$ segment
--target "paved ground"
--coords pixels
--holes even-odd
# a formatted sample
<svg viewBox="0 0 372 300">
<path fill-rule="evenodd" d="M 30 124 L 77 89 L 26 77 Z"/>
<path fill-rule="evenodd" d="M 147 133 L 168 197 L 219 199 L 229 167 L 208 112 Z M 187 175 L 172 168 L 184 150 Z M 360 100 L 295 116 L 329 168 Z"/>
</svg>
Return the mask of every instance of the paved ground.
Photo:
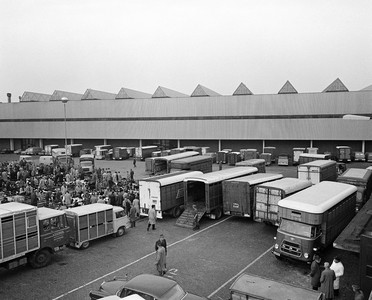
<svg viewBox="0 0 372 300">
<path fill-rule="evenodd" d="M 202 231 L 195 232 L 174 226 L 175 219 L 168 217 L 158 221 L 157 231 L 146 231 L 147 219 L 141 219 L 137 224 L 136 228 L 128 230 L 126 235 L 120 238 L 106 237 L 92 243 L 91 247 L 83 251 L 69 248 L 59 254 L 54 255 L 52 264 L 45 268 L 36 270 L 23 267 L 12 271 L 0 270 L 0 299 L 61 299 L 87 299 L 89 290 L 97 288 L 102 281 L 113 277 L 128 274 L 130 278 L 141 273 L 155 273 L 153 264 L 154 256 L 154 244 L 160 232 L 165 234 L 169 246 L 168 267 L 171 271 L 166 275 L 176 280 L 188 290 L 204 296 L 209 296 L 212 300 L 229 299 L 228 289 L 236 275 L 242 271 L 310 288 L 309 265 L 278 260 L 269 252 L 273 244 L 276 228 L 244 218 L 226 217 L 219 221 L 202 218 L 201 223 Z M 358 266 L 359 260 L 357 255 L 329 247 L 322 255 L 323 261 L 331 261 L 336 254 L 340 255 L 345 266 L 345 274 L 341 282 L 341 294 L 338 299 L 353 299 L 351 285 L 359 282 Z M 131 160 L 125 161 L 97 161 L 97 166 L 126 173 L 133 165 Z M 296 167 L 281 167 L 273 165 L 267 168 L 267 172 L 281 173 L 286 177 L 296 177 Z M 137 162 L 135 170 L 135 180 L 146 176 L 144 162 Z M 347 166 L 364 168 L 369 164 L 355 163 Z M 214 164 L 213 169 L 218 171 L 218 165 Z"/>
</svg>

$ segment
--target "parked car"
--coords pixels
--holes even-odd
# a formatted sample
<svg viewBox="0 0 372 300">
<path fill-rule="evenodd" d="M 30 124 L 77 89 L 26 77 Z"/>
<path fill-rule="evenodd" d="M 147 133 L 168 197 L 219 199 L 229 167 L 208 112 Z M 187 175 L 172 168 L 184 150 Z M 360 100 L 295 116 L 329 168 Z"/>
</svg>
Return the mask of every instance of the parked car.
<svg viewBox="0 0 372 300">
<path fill-rule="evenodd" d="M 33 155 L 42 155 L 44 154 L 44 150 L 39 147 L 29 147 L 31 148 L 27 148 L 24 152 L 26 153 L 22 153 L 20 154 Z"/>
<path fill-rule="evenodd" d="M 13 151 L 7 148 L 2 149 L 0 150 L 0 154 L 8 154 L 13 153 Z"/>
<path fill-rule="evenodd" d="M 18 149 L 14 151 L 14 154 L 21 154 L 22 150 L 23 149 Z"/>
<path fill-rule="evenodd" d="M 91 291 L 89 295 L 91 300 L 100 299 L 111 299 L 109 300 L 121 299 L 130 295 L 137 294 L 146 299 L 152 299 L 161 300 L 165 299 L 170 300 L 209 300 L 207 298 L 186 292 L 177 282 L 169 278 L 148 274 L 141 274 L 128 281 L 124 278 L 115 278 L 109 281 L 103 282 L 98 291 Z"/>
</svg>

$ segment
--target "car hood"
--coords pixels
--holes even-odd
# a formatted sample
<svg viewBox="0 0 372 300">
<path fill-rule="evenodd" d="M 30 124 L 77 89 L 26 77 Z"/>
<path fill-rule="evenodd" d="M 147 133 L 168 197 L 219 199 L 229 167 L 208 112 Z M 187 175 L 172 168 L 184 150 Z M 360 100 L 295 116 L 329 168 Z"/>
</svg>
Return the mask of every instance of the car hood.
<svg viewBox="0 0 372 300">
<path fill-rule="evenodd" d="M 101 298 L 101 300 L 119 300 L 123 299 L 121 298 L 116 295 L 113 295 L 109 296 Z"/>
<path fill-rule="evenodd" d="M 181 300 L 209 300 L 208 298 L 199 296 L 191 293 L 187 293 L 183 299 Z"/>
</svg>

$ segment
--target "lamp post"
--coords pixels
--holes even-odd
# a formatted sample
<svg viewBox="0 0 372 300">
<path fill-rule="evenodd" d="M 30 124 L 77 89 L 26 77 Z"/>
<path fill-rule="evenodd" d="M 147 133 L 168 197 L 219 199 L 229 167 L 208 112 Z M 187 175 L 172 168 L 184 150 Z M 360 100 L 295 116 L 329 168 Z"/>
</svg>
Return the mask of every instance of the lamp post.
<svg viewBox="0 0 372 300">
<path fill-rule="evenodd" d="M 68 101 L 68 98 L 66 97 L 62 97 L 61 99 L 64 106 L 64 123 L 65 139 L 65 152 L 66 168 L 66 173 L 67 171 L 67 130 L 66 113 L 66 105 Z"/>
</svg>

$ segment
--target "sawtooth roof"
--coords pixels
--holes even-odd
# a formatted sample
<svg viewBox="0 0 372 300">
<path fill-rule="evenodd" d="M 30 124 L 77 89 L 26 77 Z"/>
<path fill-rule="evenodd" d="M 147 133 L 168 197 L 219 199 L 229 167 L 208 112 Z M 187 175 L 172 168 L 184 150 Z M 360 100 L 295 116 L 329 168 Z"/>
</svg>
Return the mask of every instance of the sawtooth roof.
<svg viewBox="0 0 372 300">
<path fill-rule="evenodd" d="M 152 95 L 150 94 L 134 90 L 122 87 L 119 92 L 116 96 L 115 99 L 132 99 L 151 98 Z"/>
<path fill-rule="evenodd" d="M 234 96 L 237 95 L 253 95 L 253 94 L 242 81 L 239 86 L 237 88 L 233 94 Z"/>
<path fill-rule="evenodd" d="M 57 90 L 55 90 L 51 96 L 50 99 L 50 101 L 61 101 L 63 97 L 66 97 L 69 101 L 73 100 L 71 101 L 81 100 L 83 96 L 83 94 L 81 94 L 69 92 Z"/>
<path fill-rule="evenodd" d="M 191 95 L 191 97 L 195 97 L 212 96 L 222 96 L 216 92 L 205 87 L 199 84 L 197 86 Z"/>
<path fill-rule="evenodd" d="M 25 91 L 27 92 L 24 92 L 21 99 L 20 98 L 20 102 L 35 102 L 33 101 L 40 102 L 45 102 L 50 100 L 51 96 L 50 94 L 46 94 L 31 92 Z"/>
<path fill-rule="evenodd" d="M 278 93 L 279 94 L 289 94 L 298 93 L 297 91 L 289 81 L 287 80 L 283 87 L 282 87 Z"/>
<path fill-rule="evenodd" d="M 81 100 L 104 100 L 115 99 L 115 98 L 117 94 L 100 91 L 91 89 L 87 89 L 84 94 Z"/>
<path fill-rule="evenodd" d="M 159 86 L 156 90 L 152 96 L 152 98 L 178 98 L 189 97 L 189 95 L 178 92 L 164 87 Z"/>
<path fill-rule="evenodd" d="M 343 84 L 339 78 L 338 78 L 330 84 L 324 91 L 323 89 L 323 93 L 326 92 L 347 92 L 349 91 L 345 85 Z"/>
</svg>

